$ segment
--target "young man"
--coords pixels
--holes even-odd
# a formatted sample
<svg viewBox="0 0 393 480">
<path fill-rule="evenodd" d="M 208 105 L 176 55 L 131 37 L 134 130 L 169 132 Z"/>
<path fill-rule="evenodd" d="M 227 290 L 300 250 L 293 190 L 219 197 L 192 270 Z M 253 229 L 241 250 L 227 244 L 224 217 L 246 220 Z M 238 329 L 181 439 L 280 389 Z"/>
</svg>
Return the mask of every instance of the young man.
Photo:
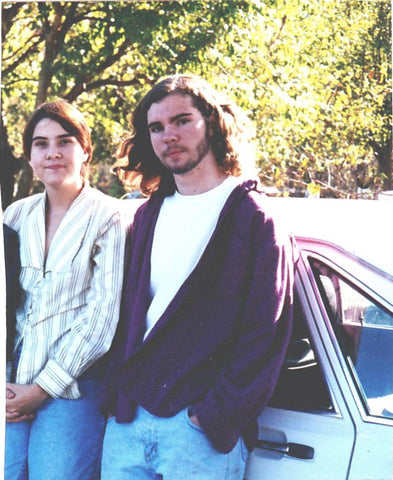
<svg viewBox="0 0 393 480">
<path fill-rule="evenodd" d="M 102 407 L 110 414 L 104 442 L 102 480 L 144 479 L 189 480 L 243 479 L 248 450 L 258 436 L 256 419 L 270 398 L 278 376 L 290 335 L 292 316 L 293 253 L 289 238 L 278 230 L 268 211 L 268 201 L 258 190 L 258 181 L 242 178 L 242 167 L 247 158 L 249 146 L 243 145 L 246 131 L 235 106 L 221 99 L 206 82 L 195 76 L 181 75 L 167 78 L 154 86 L 137 107 L 132 120 L 133 134 L 123 145 L 121 156 L 127 160 L 116 167 L 124 180 L 138 186 L 151 198 L 137 211 L 132 232 L 124 286 L 121 318 L 102 395 Z"/>
</svg>

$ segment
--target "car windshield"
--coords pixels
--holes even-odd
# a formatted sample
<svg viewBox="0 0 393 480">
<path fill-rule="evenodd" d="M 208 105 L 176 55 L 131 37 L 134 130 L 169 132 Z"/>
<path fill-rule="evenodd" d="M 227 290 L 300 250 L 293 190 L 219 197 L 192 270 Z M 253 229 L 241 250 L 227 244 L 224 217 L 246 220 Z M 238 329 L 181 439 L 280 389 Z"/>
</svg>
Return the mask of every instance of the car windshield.
<svg viewBox="0 0 393 480">
<path fill-rule="evenodd" d="M 313 260 L 312 267 L 335 333 L 343 354 L 346 359 L 359 391 L 368 414 L 374 416 L 393 418 L 393 315 L 380 305 L 371 300 L 365 293 L 360 291 L 331 269 L 319 261 Z"/>
</svg>

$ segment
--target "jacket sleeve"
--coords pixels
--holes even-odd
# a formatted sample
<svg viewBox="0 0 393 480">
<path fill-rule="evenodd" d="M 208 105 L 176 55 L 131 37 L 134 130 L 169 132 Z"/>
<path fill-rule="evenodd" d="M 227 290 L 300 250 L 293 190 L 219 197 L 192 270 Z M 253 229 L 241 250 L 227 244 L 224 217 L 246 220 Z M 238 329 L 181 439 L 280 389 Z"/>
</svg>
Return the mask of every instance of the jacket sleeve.
<svg viewBox="0 0 393 480">
<path fill-rule="evenodd" d="M 268 402 L 272 394 L 278 377 L 290 336 L 292 325 L 293 284 L 294 270 L 294 256 L 291 241 L 287 235 L 280 237 L 271 218 L 265 218 L 262 212 L 258 211 L 254 216 L 251 239 L 251 254 L 249 282 L 240 324 L 239 335 L 232 346 L 231 353 L 226 364 L 217 377 L 215 382 L 200 403 L 194 405 L 199 422 L 215 448 L 225 453 L 230 451 L 235 445 L 242 430 L 259 415 Z"/>
<path fill-rule="evenodd" d="M 7 338 L 6 342 L 6 353 L 7 361 L 11 360 L 16 332 L 16 326 L 15 309 L 19 306 L 21 298 L 21 294 L 19 282 L 20 266 L 19 245 L 19 241 L 17 233 L 5 224 L 3 226 L 4 248 L 5 267 L 6 279 L 6 315 L 7 329 L 6 334 Z"/>
<path fill-rule="evenodd" d="M 100 408 L 107 414 L 115 414 L 117 407 L 117 391 L 112 387 L 115 381 L 117 369 L 123 361 L 129 334 L 128 314 L 132 309 L 132 295 L 127 288 L 131 285 L 131 291 L 135 288 L 139 281 L 136 275 L 131 277 L 128 274 L 132 257 L 132 253 L 134 246 L 134 238 L 138 236 L 138 231 L 140 227 L 142 214 L 143 209 L 138 209 L 134 217 L 133 222 L 128 230 L 125 243 L 124 268 L 124 277 L 122 287 L 122 291 L 127 291 L 127 295 L 122 295 L 120 309 L 119 320 L 114 338 L 109 354 L 109 361 L 103 381 L 103 386 L 100 393 Z"/>
</svg>

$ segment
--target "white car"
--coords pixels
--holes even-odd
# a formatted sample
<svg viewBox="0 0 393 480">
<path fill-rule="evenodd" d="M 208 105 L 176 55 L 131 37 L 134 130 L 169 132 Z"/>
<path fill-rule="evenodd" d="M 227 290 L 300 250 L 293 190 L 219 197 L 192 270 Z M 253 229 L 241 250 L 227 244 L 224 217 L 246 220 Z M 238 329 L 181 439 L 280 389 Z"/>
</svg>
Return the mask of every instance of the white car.
<svg viewBox="0 0 393 480">
<path fill-rule="evenodd" d="M 250 455 L 245 480 L 342 480 L 393 480 L 393 202 L 296 199 L 268 199 L 276 216 L 289 226 L 297 238 L 300 253 L 295 280 L 295 310 L 293 335 L 273 398 L 259 418 L 259 444 Z"/>
</svg>

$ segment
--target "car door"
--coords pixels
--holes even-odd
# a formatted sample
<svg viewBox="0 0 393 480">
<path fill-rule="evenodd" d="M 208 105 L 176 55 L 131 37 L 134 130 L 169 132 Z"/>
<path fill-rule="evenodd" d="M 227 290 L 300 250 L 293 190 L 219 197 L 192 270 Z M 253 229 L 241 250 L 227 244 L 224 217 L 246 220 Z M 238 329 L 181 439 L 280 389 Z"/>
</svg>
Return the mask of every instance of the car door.
<svg viewBox="0 0 393 480">
<path fill-rule="evenodd" d="M 387 480 L 393 477 L 393 279 L 340 249 L 325 243 L 301 242 L 302 252 L 296 275 L 296 285 L 294 331 L 275 393 L 269 406 L 259 418 L 259 446 L 251 453 L 245 478 L 249 480 L 266 478 L 273 479 L 325 479 Z"/>
<path fill-rule="evenodd" d="M 310 276 L 310 270 L 301 257 L 298 264 L 295 282 L 295 306 L 294 329 L 284 366 L 273 397 L 268 407 L 264 409 L 258 420 L 259 428 L 259 444 L 250 455 L 245 476 L 245 480 L 260 480 L 265 479 L 276 480 L 327 480 L 347 478 L 355 441 L 355 427 L 345 399 L 350 393 L 335 350 L 315 292 L 315 287 Z"/>
<path fill-rule="evenodd" d="M 352 457 L 348 479 L 385 480 L 393 478 L 393 277 L 349 255 L 336 254 L 335 263 L 321 256 L 310 253 L 307 257 L 326 311 L 332 331 L 332 337 L 337 347 L 338 356 L 351 391 L 345 398 L 356 428 L 356 439 Z"/>
</svg>

